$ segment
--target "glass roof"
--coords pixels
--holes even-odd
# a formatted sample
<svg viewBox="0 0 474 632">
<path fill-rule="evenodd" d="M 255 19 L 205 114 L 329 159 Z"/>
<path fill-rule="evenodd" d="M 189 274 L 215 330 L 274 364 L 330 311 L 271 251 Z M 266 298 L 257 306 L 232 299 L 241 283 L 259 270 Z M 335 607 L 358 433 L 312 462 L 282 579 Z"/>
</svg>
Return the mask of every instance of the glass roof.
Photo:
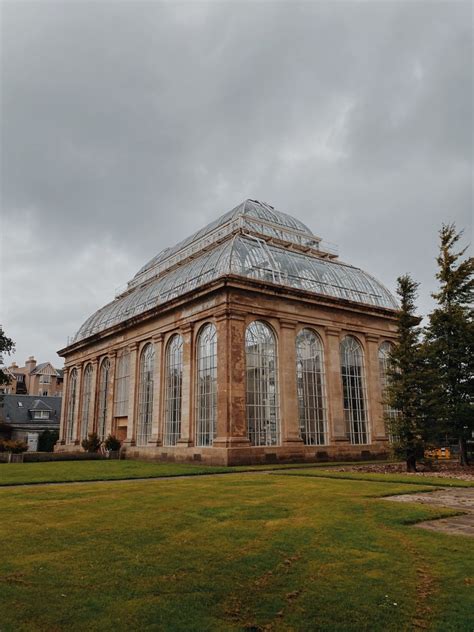
<svg viewBox="0 0 474 632">
<path fill-rule="evenodd" d="M 93 314 L 81 327 L 71 342 L 76 342 L 166 303 L 176 297 L 181 296 L 219 278 L 232 275 L 264 281 L 281 286 L 296 288 L 316 294 L 342 299 L 356 303 L 396 309 L 397 302 L 387 289 L 370 275 L 359 269 L 335 260 L 319 250 L 319 241 L 303 223 L 266 205 L 248 200 L 178 245 L 162 252 L 141 269 L 128 285 L 127 290 L 113 301 Z M 239 226 L 231 225 L 237 220 Z"/>
</svg>

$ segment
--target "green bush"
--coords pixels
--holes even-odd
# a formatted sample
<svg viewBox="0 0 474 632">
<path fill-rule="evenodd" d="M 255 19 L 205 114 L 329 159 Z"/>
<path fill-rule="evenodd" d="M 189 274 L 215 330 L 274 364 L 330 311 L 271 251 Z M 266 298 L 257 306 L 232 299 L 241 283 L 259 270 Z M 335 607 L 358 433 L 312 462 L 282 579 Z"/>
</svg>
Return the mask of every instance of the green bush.
<svg viewBox="0 0 474 632">
<path fill-rule="evenodd" d="M 59 438 L 59 433 L 57 430 L 49 431 L 51 430 L 46 430 L 41 433 L 39 438 L 38 445 L 38 451 L 43 452 L 53 452 L 55 444 Z"/>
<path fill-rule="evenodd" d="M 109 435 L 105 441 L 105 446 L 108 451 L 116 451 L 120 450 L 121 446 L 121 441 L 113 435 Z"/>
<path fill-rule="evenodd" d="M 98 437 L 97 433 L 90 433 L 87 439 L 82 440 L 81 445 L 85 451 L 92 453 L 97 453 L 101 446 L 102 442 Z"/>
</svg>

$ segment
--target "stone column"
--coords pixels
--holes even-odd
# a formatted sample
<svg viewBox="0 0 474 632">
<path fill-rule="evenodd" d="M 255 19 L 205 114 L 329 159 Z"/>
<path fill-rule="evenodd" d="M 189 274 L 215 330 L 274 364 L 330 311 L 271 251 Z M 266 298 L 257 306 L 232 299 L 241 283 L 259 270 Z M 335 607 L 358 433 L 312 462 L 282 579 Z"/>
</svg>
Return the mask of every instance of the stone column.
<svg viewBox="0 0 474 632">
<path fill-rule="evenodd" d="M 63 377 L 63 395 L 61 405 L 60 429 L 59 438 L 57 444 L 60 445 L 65 445 L 66 441 L 66 426 L 67 404 L 68 397 L 69 375 L 69 367 L 64 368 Z"/>
<path fill-rule="evenodd" d="M 367 400 L 370 425 L 371 442 L 378 441 L 385 441 L 387 440 L 382 400 L 383 396 L 381 388 L 378 353 L 379 345 L 379 340 L 378 336 L 371 334 L 367 334 L 365 338 L 366 340 L 366 357 L 367 355 L 366 368 Z"/>
<path fill-rule="evenodd" d="M 194 356 L 193 331 L 193 323 L 188 323 L 182 328 L 183 346 L 183 364 L 182 383 L 181 436 L 177 443 L 181 446 L 190 446 L 194 444 L 193 429 L 193 424 L 194 416 L 193 412 L 194 394 Z"/>
<path fill-rule="evenodd" d="M 136 438 L 136 394 L 138 382 L 138 343 L 133 343 L 129 345 L 129 350 L 130 354 L 129 361 L 130 372 L 129 379 L 128 414 L 127 427 L 127 436 L 124 442 L 124 446 L 134 446 Z"/>
<path fill-rule="evenodd" d="M 105 432 L 105 438 L 114 431 L 113 425 L 114 415 L 114 404 L 115 382 L 115 373 L 117 353 L 117 350 L 112 350 L 109 354 L 109 363 L 110 361 L 109 371 L 108 390 L 106 396 L 106 409 Z"/>
<path fill-rule="evenodd" d="M 225 311 L 216 315 L 217 343 L 217 421 L 216 438 L 213 443 L 214 447 L 232 447 L 249 446 L 246 417 L 246 387 L 245 364 L 245 315 L 230 311 Z"/>
<path fill-rule="evenodd" d="M 329 416 L 328 420 L 329 442 L 348 442 L 346 423 L 344 419 L 343 396 L 341 373 L 340 350 L 340 340 L 341 330 L 330 327 L 325 327 L 327 344 L 326 355 L 326 365 L 328 409 Z"/>
<path fill-rule="evenodd" d="M 303 445 L 300 433 L 297 389 L 296 366 L 296 321 L 280 320 L 279 359 L 279 375 L 280 381 L 279 388 L 280 392 L 281 412 L 280 418 L 281 428 L 281 441 L 282 445 L 291 445 L 298 444 Z"/>
<path fill-rule="evenodd" d="M 153 382 L 153 406 L 152 429 L 152 433 L 148 444 L 161 446 L 163 442 L 162 433 L 163 433 L 162 414 L 162 375 L 163 343 L 164 335 L 161 333 L 153 337 L 154 351 L 155 356 Z"/>
<path fill-rule="evenodd" d="M 89 405 L 88 418 L 88 434 L 96 431 L 97 427 L 97 403 L 96 401 L 98 389 L 98 366 L 99 360 L 97 356 L 96 358 L 91 361 L 92 367 L 91 389 L 91 393 Z"/>
<path fill-rule="evenodd" d="M 76 367 L 77 372 L 76 391 L 76 397 L 74 413 L 73 422 L 73 429 L 74 445 L 80 445 L 80 420 L 82 397 L 82 384 L 83 366 L 83 362 Z"/>
</svg>

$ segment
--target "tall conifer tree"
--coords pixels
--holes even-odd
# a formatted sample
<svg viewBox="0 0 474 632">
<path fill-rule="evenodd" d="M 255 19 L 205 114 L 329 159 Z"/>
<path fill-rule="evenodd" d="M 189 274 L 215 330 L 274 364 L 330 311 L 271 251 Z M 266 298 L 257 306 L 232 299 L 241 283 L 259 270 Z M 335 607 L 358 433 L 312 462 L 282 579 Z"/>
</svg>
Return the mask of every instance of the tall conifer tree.
<svg viewBox="0 0 474 632">
<path fill-rule="evenodd" d="M 394 448 L 396 454 L 405 459 L 408 472 L 416 471 L 417 460 L 423 457 L 427 442 L 433 437 L 435 414 L 435 402 L 431 385 L 432 374 L 426 365 L 424 346 L 420 341 L 421 330 L 419 325 L 422 319 L 415 314 L 418 283 L 412 280 L 408 274 L 398 278 L 397 294 L 400 298 L 400 309 L 398 313 L 398 341 L 391 352 L 388 373 L 388 382 L 385 398 L 386 405 L 398 412 L 388 420 Z"/>
<path fill-rule="evenodd" d="M 437 258 L 438 270 L 436 277 L 439 282 L 439 291 L 432 295 L 438 304 L 429 317 L 429 324 L 425 333 L 430 363 L 436 372 L 442 396 L 440 401 L 441 419 L 444 431 L 459 442 L 460 452 L 460 464 L 468 465 L 467 440 L 472 437 L 474 426 L 474 317 L 473 305 L 474 297 L 474 257 L 464 258 L 466 248 L 456 252 L 456 245 L 462 235 L 462 231 L 457 232 L 454 224 L 442 225 L 440 232 L 440 252 Z"/>
</svg>

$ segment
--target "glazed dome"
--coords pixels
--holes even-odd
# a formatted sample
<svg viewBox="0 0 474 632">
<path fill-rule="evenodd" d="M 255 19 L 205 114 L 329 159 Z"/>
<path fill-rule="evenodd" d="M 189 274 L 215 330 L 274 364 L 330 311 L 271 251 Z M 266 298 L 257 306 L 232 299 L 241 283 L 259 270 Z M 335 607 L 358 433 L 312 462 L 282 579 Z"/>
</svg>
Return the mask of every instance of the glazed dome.
<svg viewBox="0 0 474 632">
<path fill-rule="evenodd" d="M 141 268 L 127 285 L 127 289 L 85 321 L 73 338 L 72 344 L 166 303 L 172 299 L 193 291 L 211 281 L 228 276 L 238 276 L 302 290 L 355 303 L 397 310 L 397 302 L 390 292 L 370 275 L 360 269 L 338 261 L 333 247 L 329 247 L 303 223 L 290 215 L 277 211 L 269 205 L 255 200 L 247 200 L 175 246 L 162 251 Z"/>
</svg>

